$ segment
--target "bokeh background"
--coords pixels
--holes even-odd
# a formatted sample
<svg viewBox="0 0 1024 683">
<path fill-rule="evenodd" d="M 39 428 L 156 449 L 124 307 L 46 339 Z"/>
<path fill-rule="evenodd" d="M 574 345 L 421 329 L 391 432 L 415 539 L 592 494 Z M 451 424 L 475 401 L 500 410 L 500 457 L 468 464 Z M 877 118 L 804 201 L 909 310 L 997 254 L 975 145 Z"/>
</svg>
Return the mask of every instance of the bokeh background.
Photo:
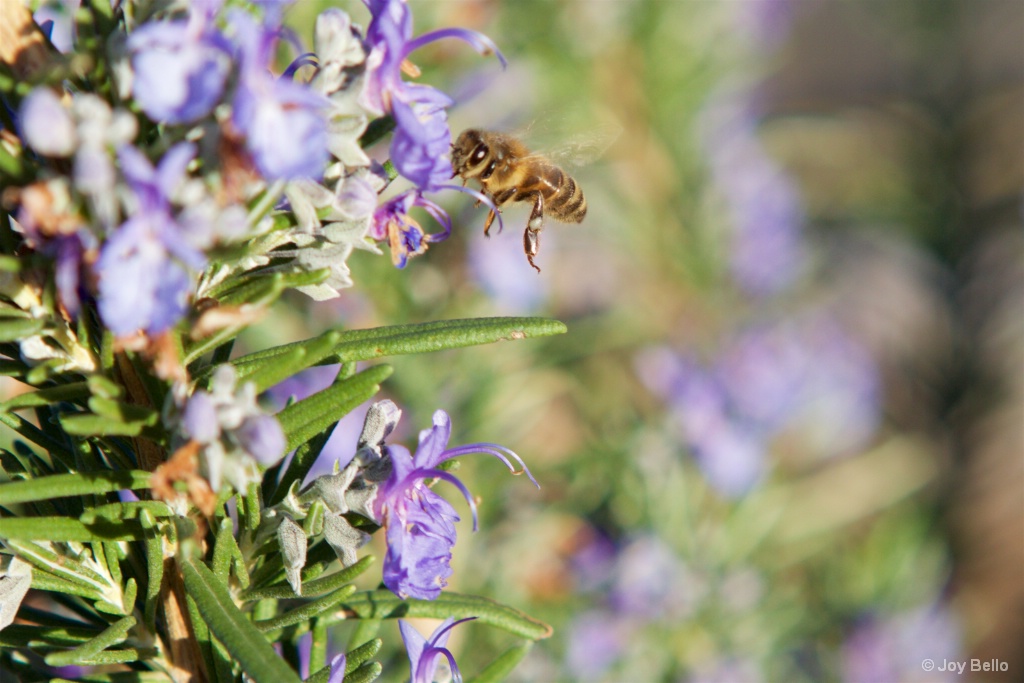
<svg viewBox="0 0 1024 683">
<path fill-rule="evenodd" d="M 481 499 L 481 531 L 471 534 L 465 507 L 450 590 L 491 595 L 553 624 L 554 637 L 536 644 L 513 681 L 1009 681 L 1024 678 L 1024 81 L 1024 4 L 1011 0 L 539 0 L 414 2 L 416 34 L 446 26 L 472 27 L 493 37 L 510 62 L 506 72 L 457 41 L 440 42 L 412 56 L 424 79 L 456 97 L 451 126 L 524 130 L 548 148 L 618 126 L 620 133 L 600 159 L 574 172 L 591 206 L 583 226 L 549 225 L 543 234 L 538 276 L 520 250 L 526 209 L 508 210 L 504 234 L 483 238 L 484 210 L 456 192 L 438 197 L 455 218 L 454 236 L 398 271 L 385 258 L 359 253 L 351 261 L 357 285 L 336 302 L 316 305 L 294 298 L 249 337 L 251 345 L 287 341 L 334 325 L 363 326 L 496 314 L 553 316 L 568 323 L 569 335 L 398 360 L 385 392 L 405 409 L 401 438 L 411 442 L 437 407 L 453 415 L 456 442 L 496 441 L 521 453 L 543 486 L 539 492 L 488 459 L 464 460 L 459 474 Z M 471 624 L 455 632 L 452 649 L 469 675 L 514 642 L 500 632 Z M 302 37 L 325 2 L 304 0 L 289 15 Z M 360 417 L 354 415 L 331 443 L 335 457 L 349 457 Z M 969 662 L 966 674 L 923 670 L 925 658 Z M 397 648 L 384 675 L 402 680 L 404 654 Z M 1006 671 L 969 672 L 973 657 Z M 365 23 L 359 2 L 341 6 Z"/>
<path fill-rule="evenodd" d="M 350 259 L 357 285 L 334 302 L 315 304 L 297 295 L 280 304 L 235 352 L 303 338 L 325 329 L 492 315 L 547 315 L 567 322 L 568 335 L 398 359 L 384 393 L 405 409 L 397 440 L 412 444 L 438 407 L 453 415 L 455 443 L 497 441 L 522 455 L 543 487 L 538 491 L 488 458 L 463 458 L 459 474 L 481 501 L 480 532 L 472 533 L 464 504 L 450 590 L 492 596 L 554 625 L 554 636 L 535 645 L 512 681 L 816 682 L 1015 681 L 1024 678 L 1024 2 L 1010 0 L 411 0 L 417 34 L 449 25 L 478 29 L 495 40 L 510 63 L 505 71 L 457 41 L 438 42 L 412 56 L 424 80 L 456 97 L 451 126 L 526 130 L 530 142 L 549 149 L 600 133 L 609 148 L 590 165 L 571 171 L 587 193 L 590 211 L 582 227 L 548 223 L 535 274 L 521 252 L 526 208 L 506 210 L 504 234 L 483 237 L 484 210 L 454 191 L 436 197 L 454 216 L 454 235 L 397 271 L 387 258 L 359 252 Z M 505 633 L 470 623 L 454 631 L 450 647 L 469 677 L 515 641 Z M 341 6 L 366 26 L 366 11 L 357 0 L 301 0 L 289 10 L 289 22 L 309 45 L 314 17 L 328 5 Z M 351 457 L 362 416 L 345 418 L 320 466 Z M 395 628 L 383 680 L 404 681 L 408 670 Z M 313 369 L 276 394 L 311 391 L 331 381 L 329 370 Z M 966 674 L 923 670 L 924 659 L 967 661 Z M 972 657 L 997 671 L 970 672 Z"/>
</svg>

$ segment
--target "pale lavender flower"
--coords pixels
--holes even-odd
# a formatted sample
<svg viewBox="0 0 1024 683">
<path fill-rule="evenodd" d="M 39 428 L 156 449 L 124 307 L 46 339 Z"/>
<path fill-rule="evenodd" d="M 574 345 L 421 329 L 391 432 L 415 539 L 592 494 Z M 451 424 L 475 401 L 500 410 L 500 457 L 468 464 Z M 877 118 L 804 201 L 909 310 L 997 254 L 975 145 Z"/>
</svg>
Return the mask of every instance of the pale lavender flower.
<svg viewBox="0 0 1024 683">
<path fill-rule="evenodd" d="M 193 122 L 209 114 L 222 96 L 231 65 L 228 43 L 213 24 L 213 17 L 220 5 L 219 0 L 193 3 L 188 20 L 176 20 L 149 22 L 136 29 L 128 38 L 127 47 L 134 72 L 133 94 L 141 109 L 154 121 L 176 124 Z"/>
<path fill-rule="evenodd" d="M 235 10 L 228 16 L 240 63 L 239 85 L 234 100 L 232 123 L 245 138 L 245 143 L 259 172 L 268 180 L 322 177 L 328 157 L 328 138 L 326 113 L 330 107 L 330 100 L 307 86 L 284 78 L 276 78 L 267 71 L 279 33 L 277 26 L 258 22 L 246 12 Z"/>
<path fill-rule="evenodd" d="M 127 335 L 141 329 L 152 335 L 168 329 L 185 314 L 192 287 L 192 279 L 186 268 L 197 270 L 205 265 L 205 257 L 182 240 L 182 230 L 170 214 L 170 196 L 183 180 L 186 167 L 196 152 L 191 143 L 181 143 L 170 150 L 155 169 L 140 152 L 131 147 L 121 148 L 119 155 L 123 172 L 137 205 L 133 217 L 119 227 L 104 245 L 95 267 L 99 280 L 98 307 L 104 322 L 116 335 Z"/>
<path fill-rule="evenodd" d="M 73 154 L 78 145 L 77 129 L 71 112 L 62 105 L 60 98 L 49 88 L 44 86 L 33 89 L 22 103 L 19 114 L 21 132 L 23 140 L 33 149 L 43 155 L 57 157 L 67 157 Z"/>
<path fill-rule="evenodd" d="M 69 53 L 74 47 L 75 26 L 74 17 L 81 4 L 81 0 L 49 0 L 39 6 L 33 14 L 33 18 L 56 49 L 62 53 Z"/>
<path fill-rule="evenodd" d="M 446 647 L 451 630 L 457 625 L 477 618 L 471 617 L 456 621 L 449 617 L 426 639 L 405 620 L 399 620 L 399 627 L 409 657 L 411 670 L 411 683 L 433 683 L 439 657 L 445 658 L 451 671 L 452 680 L 456 683 L 461 683 L 462 677 L 453 655 Z"/>
<path fill-rule="evenodd" d="M 259 474 L 255 467 L 256 462 L 267 467 L 276 464 L 284 456 L 286 444 L 285 436 L 276 417 L 265 413 L 256 403 L 255 385 L 248 383 L 237 386 L 237 373 L 232 365 L 221 365 L 214 374 L 208 391 L 197 389 L 182 406 L 180 417 L 180 428 L 185 439 L 196 441 L 202 446 L 202 465 L 214 491 L 219 488 L 222 477 L 226 477 L 236 490 L 243 490 L 249 481 L 259 481 Z"/>
<path fill-rule="evenodd" d="M 386 586 L 401 598 L 412 597 L 431 600 L 438 596 L 451 573 L 451 550 L 457 538 L 454 523 L 460 519 L 451 505 L 425 485 L 425 479 L 439 479 L 449 482 L 461 492 L 471 508 L 475 531 L 477 519 L 475 503 L 465 485 L 455 476 L 437 468 L 440 464 L 451 458 L 474 453 L 483 453 L 499 458 L 512 472 L 518 473 L 509 458 L 513 459 L 536 485 L 532 475 L 516 454 L 496 444 L 480 443 L 447 449 L 451 428 L 449 417 L 443 410 L 434 412 L 432 429 L 421 431 L 415 456 L 402 446 L 386 446 L 391 469 L 388 479 L 380 486 L 373 504 L 374 518 L 386 529 L 387 549 L 384 561 L 383 580 Z"/>
</svg>

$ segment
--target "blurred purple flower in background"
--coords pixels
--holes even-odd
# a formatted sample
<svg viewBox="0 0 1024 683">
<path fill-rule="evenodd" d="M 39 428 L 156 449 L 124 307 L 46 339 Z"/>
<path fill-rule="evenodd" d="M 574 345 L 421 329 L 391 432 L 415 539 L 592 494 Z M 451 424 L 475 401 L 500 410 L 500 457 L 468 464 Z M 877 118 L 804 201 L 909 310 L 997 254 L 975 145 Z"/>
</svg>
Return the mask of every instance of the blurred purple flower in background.
<svg viewBox="0 0 1024 683">
<path fill-rule="evenodd" d="M 765 459 L 770 440 L 783 431 L 799 432 L 806 444 L 821 458 L 852 452 L 865 445 L 874 433 L 880 420 L 881 385 L 878 369 L 867 350 L 826 315 L 807 319 L 758 325 L 742 331 L 724 344 L 709 366 L 703 366 L 665 347 L 648 350 L 637 359 L 638 374 L 649 389 L 667 402 L 675 429 L 692 450 L 696 461 L 711 485 L 727 496 L 739 496 L 749 491 L 763 476 L 766 466 Z"/>
<path fill-rule="evenodd" d="M 749 90 L 727 90 L 716 93 L 705 106 L 701 136 L 710 167 L 712 180 L 726 202 L 731 224 L 730 268 L 733 276 L 743 291 L 756 296 L 767 296 L 779 293 L 794 282 L 804 268 L 806 257 L 801 239 L 805 219 L 798 190 L 793 182 L 764 149 L 757 136 L 760 114 L 758 105 Z"/>
<path fill-rule="evenodd" d="M 922 662 L 929 659 L 936 663 L 947 661 L 963 661 L 962 637 L 960 627 L 952 611 L 945 604 L 930 604 L 886 618 L 867 617 L 858 624 L 847 637 L 842 649 L 842 662 L 843 680 L 849 683 L 887 683 L 898 681 L 907 683 L 963 680 L 957 671 L 922 670 Z"/>
<path fill-rule="evenodd" d="M 452 629 L 457 625 L 477 618 L 473 616 L 456 621 L 450 617 L 442 622 L 429 638 L 425 638 L 405 620 L 398 620 L 399 628 L 410 660 L 411 676 L 411 683 L 433 683 L 439 657 L 445 658 L 451 671 L 451 679 L 456 683 L 461 683 L 462 677 L 452 653 L 445 647 Z"/>
<path fill-rule="evenodd" d="M 507 314 L 523 314 L 536 312 L 542 308 L 549 296 L 549 282 L 539 277 L 528 277 L 530 268 L 528 264 L 522 257 L 522 234 L 517 231 L 492 232 L 488 238 L 479 230 L 474 230 L 468 239 L 468 257 L 470 274 L 488 296 L 496 313 Z"/>
<path fill-rule="evenodd" d="M 602 610 L 592 610 L 575 616 L 569 627 L 565 666 L 577 681 L 596 680 L 616 662 L 625 650 L 633 627 L 616 614 Z"/>
<path fill-rule="evenodd" d="M 213 25 L 213 19 L 221 4 L 220 0 L 206 0 L 192 3 L 188 20 L 157 21 L 144 24 L 130 34 L 127 46 L 134 72 L 133 93 L 140 107 L 154 121 L 176 124 L 193 122 L 209 114 L 221 98 L 231 65 L 228 43 Z"/>
</svg>

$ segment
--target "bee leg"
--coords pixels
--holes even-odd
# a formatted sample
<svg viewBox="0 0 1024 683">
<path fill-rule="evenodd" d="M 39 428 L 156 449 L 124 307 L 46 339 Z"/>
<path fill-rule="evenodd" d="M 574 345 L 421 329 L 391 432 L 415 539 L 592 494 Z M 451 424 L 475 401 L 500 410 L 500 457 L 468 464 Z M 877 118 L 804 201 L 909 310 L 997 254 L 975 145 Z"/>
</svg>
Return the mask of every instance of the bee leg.
<svg viewBox="0 0 1024 683">
<path fill-rule="evenodd" d="M 543 218 L 544 204 L 543 195 L 539 192 L 535 192 L 533 207 L 523 238 L 524 242 L 524 251 L 531 266 L 540 274 L 541 270 L 533 260 L 539 251 L 540 237 L 540 233 L 543 228 Z"/>
<path fill-rule="evenodd" d="M 489 230 L 497 214 L 500 213 L 500 207 L 512 198 L 516 191 L 514 187 L 499 193 L 493 197 L 495 208 L 491 210 L 485 223 L 484 232 L 485 236 L 489 236 Z"/>
</svg>

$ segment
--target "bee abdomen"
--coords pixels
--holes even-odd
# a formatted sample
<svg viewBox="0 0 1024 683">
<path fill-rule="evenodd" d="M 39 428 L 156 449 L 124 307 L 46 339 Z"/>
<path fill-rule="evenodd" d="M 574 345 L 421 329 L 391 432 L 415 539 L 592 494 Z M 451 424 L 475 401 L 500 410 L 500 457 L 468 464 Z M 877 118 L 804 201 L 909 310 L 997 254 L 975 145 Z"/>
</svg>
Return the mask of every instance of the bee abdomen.
<svg viewBox="0 0 1024 683">
<path fill-rule="evenodd" d="M 584 218 L 587 211 L 587 203 L 580 187 L 571 176 L 565 174 L 565 183 L 556 195 L 548 204 L 549 213 L 555 218 L 561 221 L 580 223 Z"/>
</svg>

